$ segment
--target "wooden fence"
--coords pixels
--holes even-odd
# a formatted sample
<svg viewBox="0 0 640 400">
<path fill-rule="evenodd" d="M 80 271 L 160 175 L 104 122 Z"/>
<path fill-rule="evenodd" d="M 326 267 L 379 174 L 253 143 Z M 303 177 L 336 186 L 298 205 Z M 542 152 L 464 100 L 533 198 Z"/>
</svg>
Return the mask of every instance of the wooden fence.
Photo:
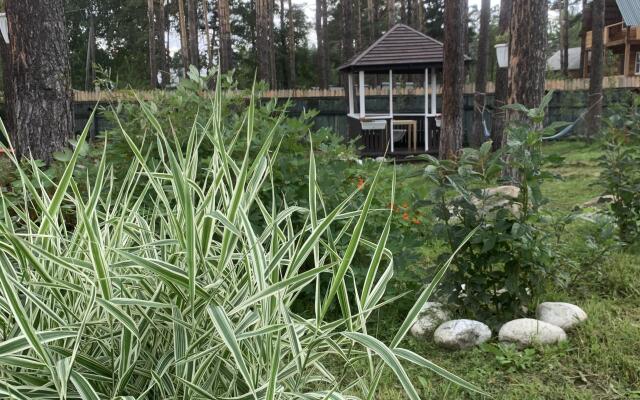
<svg viewBox="0 0 640 400">
<path fill-rule="evenodd" d="M 87 102 L 127 100 L 134 100 L 136 95 L 143 99 L 149 99 L 162 91 L 136 91 L 134 96 L 134 91 L 96 92 L 74 91 L 75 102 Z M 283 90 L 271 90 L 260 93 L 262 98 L 333 98 L 346 96 L 343 88 L 332 88 L 330 89 L 305 89 Z M 589 79 L 569 79 L 565 80 L 547 80 L 545 86 L 547 90 L 564 91 L 584 91 L 589 89 Z M 640 88 L 640 76 L 621 76 L 609 76 L 604 78 L 603 85 L 604 89 L 621 88 Z M 420 87 L 416 88 L 396 87 L 393 95 L 419 96 L 424 94 L 424 88 Z M 388 95 L 388 88 L 366 88 L 365 96 L 381 96 Z M 475 90 L 475 84 L 466 84 L 464 88 L 465 94 L 473 94 Z M 493 93 L 495 89 L 494 82 L 487 82 L 487 93 Z M 439 95 L 442 89 L 441 85 L 437 85 L 436 91 Z M 229 95 L 240 95 L 242 92 L 230 92 Z M 210 91 L 202 94 L 207 96 Z"/>
</svg>

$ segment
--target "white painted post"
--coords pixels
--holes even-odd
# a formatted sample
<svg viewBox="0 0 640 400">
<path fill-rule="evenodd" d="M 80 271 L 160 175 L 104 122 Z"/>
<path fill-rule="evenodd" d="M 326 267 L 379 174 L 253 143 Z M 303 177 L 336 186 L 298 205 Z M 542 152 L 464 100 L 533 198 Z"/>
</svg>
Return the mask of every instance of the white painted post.
<svg viewBox="0 0 640 400">
<path fill-rule="evenodd" d="M 429 103 L 429 68 L 425 68 L 424 91 L 425 91 L 424 98 L 425 103 L 424 110 L 425 115 L 424 118 L 424 131 L 425 153 L 428 149 L 428 129 L 429 123 L 428 125 Z"/>
<path fill-rule="evenodd" d="M 366 114 L 365 109 L 365 88 L 364 71 L 359 71 L 359 96 L 360 118 L 364 118 Z"/>
<path fill-rule="evenodd" d="M 436 104 L 436 71 L 434 66 L 431 71 L 432 86 L 431 101 L 431 114 L 435 114 L 437 113 Z"/>
<path fill-rule="evenodd" d="M 389 70 L 389 114 L 392 118 L 393 116 L 393 77 L 392 70 Z"/>
<path fill-rule="evenodd" d="M 353 74 L 349 71 L 348 78 L 348 92 L 349 110 L 349 114 L 352 115 L 354 114 L 354 100 L 353 79 Z"/>
<path fill-rule="evenodd" d="M 390 117 L 389 124 L 391 143 L 391 153 L 395 152 L 394 151 L 394 137 L 393 114 L 393 74 L 391 68 L 389 71 L 389 115 Z"/>
</svg>

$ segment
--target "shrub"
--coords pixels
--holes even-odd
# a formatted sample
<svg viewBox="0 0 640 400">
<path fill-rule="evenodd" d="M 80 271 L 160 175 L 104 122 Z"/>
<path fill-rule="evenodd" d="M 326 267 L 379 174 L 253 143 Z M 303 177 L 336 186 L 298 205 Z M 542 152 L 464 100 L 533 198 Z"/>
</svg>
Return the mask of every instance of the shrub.
<svg viewBox="0 0 640 400">
<path fill-rule="evenodd" d="M 365 200 L 354 209 L 351 202 L 358 189 L 334 208 L 325 208 L 317 186 L 315 157 L 311 151 L 308 170 L 307 208 L 276 199 L 273 173 L 277 152 L 272 148 L 279 125 L 257 127 L 253 99 L 244 116 L 244 128 L 226 145 L 218 112 L 223 102 L 218 89 L 206 124 L 194 123 L 185 147 L 171 144 L 154 114 L 145 105 L 140 105 L 157 142 L 154 153 L 143 152 L 126 128 L 121 133 L 135 156 L 120 182 L 115 181 L 114 167 L 102 157 L 85 193 L 73 174 L 88 131 L 84 130 L 59 180 L 50 183 L 55 189 L 49 193 L 40 185 L 49 178 L 33 163 L 34 181 L 25 178 L 22 183 L 32 197 L 27 201 L 12 201 L 2 196 L 0 234 L 0 394 L 18 398 L 110 398 L 121 396 L 157 398 L 340 399 L 344 393 L 373 398 L 383 369 L 391 367 L 410 399 L 419 398 L 399 359 L 424 367 L 473 391 L 478 389 L 399 345 L 452 260 L 447 261 L 422 294 L 388 345 L 367 334 L 366 323 L 372 312 L 384 304 L 381 300 L 393 272 L 392 254 L 384 247 L 390 231 L 390 209 L 381 236 L 371 241 L 363 236 L 378 180 L 370 181 Z M 357 250 L 364 247 L 373 251 L 363 284 L 354 284 L 352 261 Z M 312 315 L 304 316 L 295 312 L 296 299 L 307 286 L 316 292 Z M 200 149 L 206 142 L 211 151 L 203 169 Z M 27 177 L 17 161 L 13 160 L 20 176 Z M 260 148 L 253 148 L 253 139 L 261 136 Z M 293 221 L 298 218 L 306 221 L 299 228 Z M 335 303 L 338 315 L 327 312 Z M 344 366 L 335 370 L 336 359 Z"/>
<path fill-rule="evenodd" d="M 613 195 L 613 201 L 611 205 L 611 211 L 617 222 L 620 239 L 629 244 L 637 242 L 640 237 L 640 171 L 638 167 L 640 163 L 640 96 L 638 96 L 627 102 L 623 101 L 613 105 L 613 109 L 610 116 L 605 119 L 606 127 L 603 146 L 605 151 L 600 159 L 601 175 L 601 182 L 607 194 Z"/>
<path fill-rule="evenodd" d="M 550 158 L 541 153 L 541 139 L 556 127 L 539 128 L 544 118 L 544 109 L 552 95 L 548 95 L 539 108 L 529 110 L 519 106 L 515 107 L 526 116 L 525 121 L 508 126 L 509 143 L 500 152 L 491 153 L 491 142 L 484 143 L 480 149 L 464 149 L 458 160 L 438 160 L 431 158 L 425 174 L 436 185 L 429 198 L 436 218 L 433 234 L 450 247 L 441 257 L 450 255 L 470 231 L 478 227 L 476 234 L 461 252 L 443 288 L 449 302 L 458 306 L 460 313 L 487 321 L 496 325 L 509 319 L 526 313 L 527 308 L 535 304 L 545 285 L 555 253 L 552 241 L 554 232 L 545 229 L 545 215 L 540 208 L 546 201 L 541 192 L 541 183 L 552 176 L 541 169 Z M 489 188 L 498 184 L 515 185 L 501 190 Z M 511 171 L 505 180 L 504 171 Z"/>
</svg>

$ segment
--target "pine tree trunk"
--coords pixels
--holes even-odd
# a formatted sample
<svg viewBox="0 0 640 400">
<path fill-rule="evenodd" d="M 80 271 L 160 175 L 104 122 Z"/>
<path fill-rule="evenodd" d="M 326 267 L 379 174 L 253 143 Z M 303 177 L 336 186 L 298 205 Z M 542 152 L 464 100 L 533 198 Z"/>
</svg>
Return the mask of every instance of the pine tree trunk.
<svg viewBox="0 0 640 400">
<path fill-rule="evenodd" d="M 506 112 L 502 107 L 506 104 L 508 95 L 508 68 L 501 68 L 497 66 L 495 82 L 494 103 L 494 111 L 492 121 L 491 137 L 493 144 L 493 149 L 496 150 L 502 146 L 502 140 L 505 123 Z M 512 0 L 501 0 L 499 20 L 498 31 L 498 35 L 504 35 L 508 33 L 510 29 L 510 22 L 512 10 Z"/>
<path fill-rule="evenodd" d="M 270 67 L 271 63 L 270 56 L 270 48 L 271 44 L 269 36 L 269 23 L 268 25 L 269 3 L 272 0 L 256 0 L 256 47 L 258 67 L 258 79 L 267 82 L 267 84 L 271 84 L 271 74 Z"/>
<path fill-rule="evenodd" d="M 389 29 L 395 25 L 396 21 L 395 0 L 387 0 L 386 4 L 387 8 L 387 15 L 388 19 L 387 28 Z"/>
<path fill-rule="evenodd" d="M 269 69 L 270 73 L 270 80 L 271 88 L 276 89 L 278 88 L 278 84 L 276 70 L 276 54 L 275 47 L 276 41 L 274 33 L 274 24 L 273 20 L 275 11 L 275 0 L 271 0 L 269 3 L 268 21 L 269 37 L 269 55 L 270 65 Z"/>
<path fill-rule="evenodd" d="M 178 13 L 180 30 L 181 50 L 181 56 L 182 58 L 184 71 L 183 72 L 183 76 L 186 77 L 191 63 L 190 56 L 188 34 L 186 19 L 185 6 L 184 0 L 178 0 L 179 15 Z"/>
<path fill-rule="evenodd" d="M 94 83 L 96 78 L 95 71 L 95 52 L 96 48 L 95 27 L 95 19 L 92 8 L 88 12 L 89 26 L 87 44 L 87 50 L 85 68 L 85 91 L 94 91 Z"/>
<path fill-rule="evenodd" d="M 353 50 L 353 32 L 352 28 L 353 14 L 353 7 L 352 0 L 341 0 L 342 9 L 343 17 L 343 41 L 342 45 L 343 53 L 343 59 L 347 60 L 351 59 L 354 53 Z"/>
<path fill-rule="evenodd" d="M 74 125 L 73 106 L 73 95 L 70 79 L 69 46 L 65 28 L 63 0 L 43 0 L 37 1 L 9 0 L 5 2 L 10 42 L 7 46 L 1 39 L 4 69 L 6 116 L 6 123 L 15 152 L 18 157 L 25 156 L 42 160 L 47 163 L 51 162 L 53 152 L 63 149 L 73 134 Z"/>
<path fill-rule="evenodd" d="M 230 19 L 229 0 L 218 0 L 218 14 L 220 37 L 220 68 L 222 73 L 225 73 L 232 69 L 232 53 L 231 40 Z"/>
<path fill-rule="evenodd" d="M 190 63 L 195 66 L 199 69 L 200 64 L 199 55 L 198 34 L 199 30 L 197 6 L 197 0 L 187 0 L 188 31 L 189 53 Z"/>
<path fill-rule="evenodd" d="M 323 30 L 322 28 L 323 36 L 322 41 L 324 58 L 323 56 L 322 74 L 323 72 L 323 80 L 325 83 L 325 89 L 329 86 L 330 82 L 329 67 L 330 54 L 328 34 L 328 13 L 327 0 L 322 0 L 322 20 Z"/>
<path fill-rule="evenodd" d="M 521 0 L 514 2 L 513 7 L 510 32 L 511 32 L 509 74 L 509 93 L 508 104 L 521 104 L 529 108 L 538 107 L 544 94 L 544 90 L 546 63 L 545 51 L 547 43 L 547 21 L 548 17 L 547 0 Z M 523 118 L 522 114 L 514 110 L 508 110 L 507 115 L 507 121 L 515 121 Z M 503 134 L 503 146 L 508 142 L 508 134 Z"/>
<path fill-rule="evenodd" d="M 374 0 L 367 0 L 367 16 L 368 28 L 367 45 L 373 43 L 375 36 L 375 30 L 374 7 Z"/>
<path fill-rule="evenodd" d="M 439 156 L 443 159 L 452 159 L 456 157 L 462 143 L 463 117 L 464 56 L 464 37 L 466 33 L 465 16 L 467 12 L 464 0 L 447 0 L 445 4 L 444 21 L 444 57 L 443 84 L 442 130 L 440 135 Z"/>
<path fill-rule="evenodd" d="M 604 0 L 594 0 L 592 3 L 592 42 L 590 66 L 589 97 L 589 111 L 587 114 L 587 122 L 586 134 L 589 139 L 600 133 L 602 112 L 603 88 L 604 46 L 603 39 L 604 29 L 604 8 L 605 10 Z"/>
<path fill-rule="evenodd" d="M 354 8 L 357 29 L 355 41 L 356 45 L 355 46 L 355 52 L 360 51 L 363 45 L 362 21 L 362 15 L 361 11 L 362 7 L 361 0 L 355 0 L 355 10 Z"/>
<path fill-rule="evenodd" d="M 154 0 L 147 0 L 148 33 L 149 79 L 150 88 L 154 89 L 158 87 L 158 81 L 157 77 L 158 73 L 157 60 L 156 37 L 156 28 L 155 30 L 156 23 L 155 19 L 156 15 L 154 5 Z"/>
<path fill-rule="evenodd" d="M 165 7 L 164 0 L 156 0 L 157 2 L 155 9 L 156 11 L 156 28 L 157 51 L 159 63 L 159 68 L 161 76 L 161 87 L 166 87 L 170 82 L 170 77 L 168 57 L 167 46 L 165 37 L 165 33 L 167 29 L 167 16 L 165 12 Z"/>
<path fill-rule="evenodd" d="M 561 31 L 560 39 L 561 43 L 561 69 L 563 76 L 568 77 L 569 75 L 568 71 L 569 45 L 569 0 L 562 0 L 562 7 L 560 15 Z"/>
<path fill-rule="evenodd" d="M 324 59 L 326 56 L 324 50 L 324 35 L 323 33 L 324 29 L 322 21 L 322 0 L 316 0 L 316 17 L 315 26 L 316 30 L 317 52 L 317 64 L 320 70 L 318 76 L 318 84 L 321 89 L 326 89 L 327 87 L 326 75 L 324 69 L 325 62 Z"/>
<path fill-rule="evenodd" d="M 482 0 L 480 18 L 480 27 L 477 52 L 475 88 L 474 101 L 474 121 L 472 133 L 470 137 L 470 145 L 473 147 L 479 147 L 484 140 L 484 130 L 483 125 L 484 111 L 486 99 L 486 80 L 487 72 L 489 39 L 488 35 L 490 20 L 490 0 Z"/>
<path fill-rule="evenodd" d="M 415 11 L 416 19 L 416 29 L 420 31 L 420 32 L 424 32 L 425 31 L 424 26 L 425 22 L 424 21 L 424 7 L 423 0 L 415 0 L 416 12 Z"/>
<path fill-rule="evenodd" d="M 207 60 L 206 65 L 207 69 L 211 68 L 213 61 L 213 51 L 211 38 L 210 25 L 209 7 L 208 0 L 202 0 L 203 12 L 204 18 L 205 36 L 207 51 Z"/>
<path fill-rule="evenodd" d="M 289 62 L 289 89 L 295 89 L 297 84 L 296 79 L 296 60 L 295 53 L 296 49 L 295 40 L 295 28 L 294 11 L 292 5 L 292 0 L 288 0 L 288 30 Z"/>
</svg>

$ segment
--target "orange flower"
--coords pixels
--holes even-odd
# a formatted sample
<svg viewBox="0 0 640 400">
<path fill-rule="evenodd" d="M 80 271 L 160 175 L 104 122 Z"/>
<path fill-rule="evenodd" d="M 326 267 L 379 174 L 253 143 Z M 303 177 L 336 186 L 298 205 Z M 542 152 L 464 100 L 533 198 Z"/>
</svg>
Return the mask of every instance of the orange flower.
<svg viewBox="0 0 640 400">
<path fill-rule="evenodd" d="M 404 212 L 402 216 L 403 220 L 408 221 L 409 219 L 409 214 L 406 212 Z"/>
<path fill-rule="evenodd" d="M 412 220 L 412 223 L 418 225 L 422 224 L 421 223 L 421 221 L 416 217 L 415 216 Z"/>
<path fill-rule="evenodd" d="M 358 178 L 357 188 L 358 190 L 362 190 L 365 184 L 365 180 L 361 177 Z"/>
</svg>

